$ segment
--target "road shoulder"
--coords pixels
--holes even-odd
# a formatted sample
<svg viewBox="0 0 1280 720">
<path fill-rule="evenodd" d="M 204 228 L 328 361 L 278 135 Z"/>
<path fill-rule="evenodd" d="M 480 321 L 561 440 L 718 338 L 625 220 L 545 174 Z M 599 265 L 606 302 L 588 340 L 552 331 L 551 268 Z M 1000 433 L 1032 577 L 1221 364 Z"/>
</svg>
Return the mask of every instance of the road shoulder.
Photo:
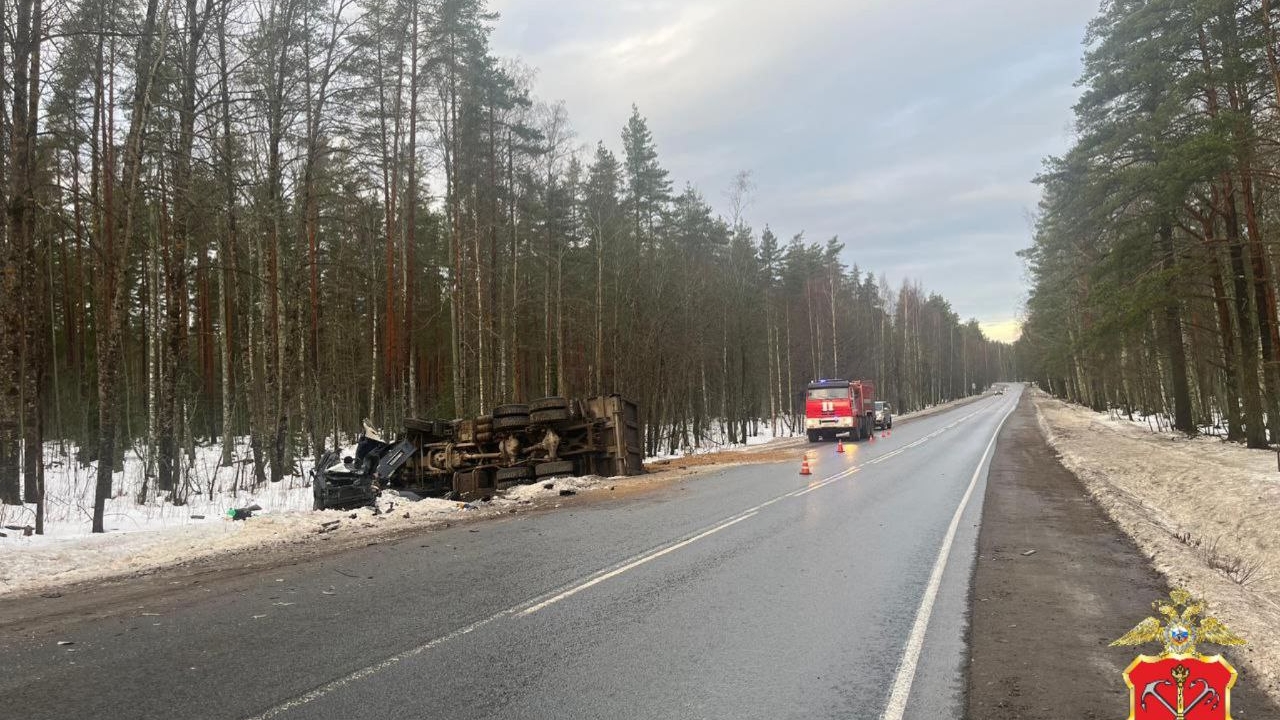
<svg viewBox="0 0 1280 720">
<path fill-rule="evenodd" d="M 1082 483 L 1061 464 L 1039 429 L 1034 404 L 1026 394 L 1002 431 L 990 468 L 972 586 L 967 716 L 972 720 L 1015 718 L 1026 720 L 1056 720 L 1068 716 L 1084 720 L 1123 717 L 1128 705 L 1121 672 L 1135 653 L 1129 649 L 1108 648 L 1108 644 L 1145 617 L 1151 602 L 1168 592 L 1168 586 L 1136 546 L 1090 497 Z M 1280 710 L 1255 687 L 1244 669 L 1233 696 L 1233 712 L 1237 718 L 1280 718 Z"/>
</svg>

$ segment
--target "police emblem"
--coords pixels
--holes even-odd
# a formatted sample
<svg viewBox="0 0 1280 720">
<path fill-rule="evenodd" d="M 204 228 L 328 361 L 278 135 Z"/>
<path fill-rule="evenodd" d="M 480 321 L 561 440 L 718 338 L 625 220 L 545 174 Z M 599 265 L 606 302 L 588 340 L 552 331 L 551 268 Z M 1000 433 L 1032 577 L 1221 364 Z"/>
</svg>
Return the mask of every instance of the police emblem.
<svg viewBox="0 0 1280 720">
<path fill-rule="evenodd" d="M 1230 691 L 1236 682 L 1237 672 L 1221 655 L 1207 656 L 1196 653 L 1197 644 L 1242 645 L 1245 641 L 1230 631 L 1222 622 L 1208 615 L 1205 602 L 1194 598 L 1185 590 L 1175 589 L 1168 599 L 1152 603 L 1159 617 L 1149 617 L 1111 645 L 1116 646 L 1131 646 L 1160 641 L 1165 649 L 1159 656 L 1140 655 L 1124 670 L 1124 679 L 1129 690 L 1130 704 L 1129 720 L 1232 720 L 1230 712 Z"/>
</svg>

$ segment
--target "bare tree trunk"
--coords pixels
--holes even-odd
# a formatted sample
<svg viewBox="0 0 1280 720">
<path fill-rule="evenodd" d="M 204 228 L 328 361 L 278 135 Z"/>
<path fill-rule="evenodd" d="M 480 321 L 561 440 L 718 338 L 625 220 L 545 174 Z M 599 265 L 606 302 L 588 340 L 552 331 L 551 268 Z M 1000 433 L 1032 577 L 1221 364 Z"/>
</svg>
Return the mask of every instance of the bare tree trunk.
<svg viewBox="0 0 1280 720">
<path fill-rule="evenodd" d="M 34 177 L 40 91 L 40 50 L 43 33 L 43 7 L 40 0 L 34 0 L 31 21 L 27 123 L 24 139 L 28 144 L 25 189 L 29 203 L 23 218 L 23 270 L 24 280 L 22 360 L 24 380 L 23 398 L 24 498 L 27 503 L 37 504 L 37 521 L 42 532 L 43 488 L 43 443 L 44 437 L 43 396 L 47 352 L 43 332 L 51 317 L 45 297 L 50 288 L 45 281 L 47 273 L 40 268 L 40 262 L 46 255 L 36 237 L 36 210 Z"/>
<path fill-rule="evenodd" d="M 420 77 L 419 68 L 419 2 L 412 5 L 410 62 L 411 66 L 410 80 L 409 125 L 407 156 L 407 175 L 405 187 L 405 213 L 402 266 L 403 270 L 402 313 L 403 322 L 402 343 L 405 349 L 404 365 L 408 375 L 408 397 L 407 409 L 410 416 L 417 416 L 416 349 L 414 320 L 415 302 L 415 258 L 417 250 L 417 154 L 417 125 Z"/>
<path fill-rule="evenodd" d="M 218 251 L 220 267 L 218 275 L 221 363 L 221 466 L 232 465 L 234 445 L 234 334 L 232 324 L 236 283 L 234 271 L 236 261 L 237 207 L 230 95 L 230 75 L 226 47 L 226 30 L 230 12 L 230 0 L 224 0 L 221 8 L 218 40 L 219 84 L 222 128 L 221 167 L 225 208 L 226 225 Z"/>
<path fill-rule="evenodd" d="M 99 447 L 92 532 L 103 533 L 105 504 L 112 491 L 112 474 L 117 446 L 117 388 L 122 360 L 123 327 L 127 310 L 127 259 L 134 232 L 134 212 L 137 201 L 142 155 L 142 140 L 150 109 L 150 98 L 156 66 L 163 54 L 156 46 L 157 0 L 149 0 L 139 46 L 134 97 L 123 157 L 122 189 L 118 219 L 112 190 L 114 169 L 109 166 L 105 173 L 104 204 L 109 212 L 101 284 L 100 319 L 97 325 L 98 339 L 98 357 Z M 103 142 L 104 152 L 110 147 L 110 120 L 103 126 L 107 134 Z M 158 45 L 163 48 L 165 36 L 162 30 Z"/>
<path fill-rule="evenodd" d="M 25 372 L 23 365 L 25 295 L 19 273 L 27 263 L 31 246 L 34 242 L 34 217 L 37 210 L 34 195 L 35 116 L 31 110 L 30 86 L 33 63 L 38 71 L 39 19 L 41 14 L 39 0 L 17 0 L 14 5 L 17 14 L 12 43 L 14 50 L 12 60 L 13 80 L 10 86 L 13 96 L 12 111 L 9 117 L 10 187 L 6 188 L 6 224 L 4 242 L 0 243 L 4 272 L 0 274 L 0 380 L 3 384 L 3 396 L 0 400 L 0 503 L 17 504 L 21 502 L 20 472 L 23 431 Z"/>
<path fill-rule="evenodd" d="M 1175 288 L 1179 283 L 1170 279 L 1171 289 L 1163 310 L 1163 317 L 1165 340 L 1170 360 L 1172 381 L 1174 414 L 1174 427 L 1184 433 L 1195 434 L 1196 428 L 1192 418 L 1186 354 L 1182 326 L 1181 311 Z M 1158 229 L 1162 262 L 1167 272 L 1173 268 L 1175 260 L 1171 225 L 1165 224 Z"/>
</svg>

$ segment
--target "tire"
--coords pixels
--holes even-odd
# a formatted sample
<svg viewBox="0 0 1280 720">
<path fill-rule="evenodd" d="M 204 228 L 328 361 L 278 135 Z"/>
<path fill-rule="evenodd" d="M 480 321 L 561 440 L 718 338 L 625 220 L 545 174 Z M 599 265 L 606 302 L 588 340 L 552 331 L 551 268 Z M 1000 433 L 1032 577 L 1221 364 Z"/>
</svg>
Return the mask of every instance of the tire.
<svg viewBox="0 0 1280 720">
<path fill-rule="evenodd" d="M 404 425 L 406 429 L 434 436 L 438 436 L 446 433 L 446 423 L 438 420 L 427 420 L 414 418 L 404 419 Z"/>
<path fill-rule="evenodd" d="M 521 404 L 512 404 L 495 407 L 492 416 L 495 422 L 500 418 L 504 417 L 527 416 L 530 411 L 530 406 Z"/>
<path fill-rule="evenodd" d="M 815 443 L 819 441 L 819 434 L 817 431 L 807 430 L 807 437 L 809 443 Z"/>
<path fill-rule="evenodd" d="M 530 413 L 530 419 L 533 424 L 542 424 L 555 422 L 566 421 L 570 419 L 570 411 L 566 408 L 550 408 L 552 409 L 535 410 Z"/>
<path fill-rule="evenodd" d="M 562 460 L 560 461 L 545 462 L 537 465 L 535 469 L 535 474 L 538 479 L 555 476 L 571 476 L 576 475 L 574 461 Z"/>
<path fill-rule="evenodd" d="M 480 432 L 475 435 L 475 441 L 478 443 L 487 443 L 492 441 L 493 437 L 492 432 Z"/>
<path fill-rule="evenodd" d="M 528 406 L 530 411 L 534 413 L 546 410 L 563 410 L 567 411 L 569 408 L 569 403 L 566 398 L 557 396 L 543 398 L 530 402 Z"/>
<path fill-rule="evenodd" d="M 530 423 L 530 417 L 527 413 L 523 415 L 502 416 L 494 418 L 492 429 L 493 432 L 497 432 L 515 430 L 521 430 L 527 427 Z"/>
<path fill-rule="evenodd" d="M 533 471 L 526 466 L 511 467 L 498 469 L 495 476 L 495 483 L 518 481 L 516 482 L 532 480 L 534 477 Z"/>
</svg>

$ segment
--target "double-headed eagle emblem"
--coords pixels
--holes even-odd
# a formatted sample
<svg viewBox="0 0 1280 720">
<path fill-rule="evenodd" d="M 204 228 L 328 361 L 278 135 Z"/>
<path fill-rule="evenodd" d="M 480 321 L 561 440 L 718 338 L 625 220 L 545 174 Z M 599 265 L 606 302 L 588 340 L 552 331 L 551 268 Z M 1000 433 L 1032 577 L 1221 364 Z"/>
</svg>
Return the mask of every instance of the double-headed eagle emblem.
<svg viewBox="0 0 1280 720">
<path fill-rule="evenodd" d="M 1203 643 L 1230 646 L 1245 645 L 1245 640 L 1232 632 L 1220 620 L 1206 614 L 1206 605 L 1203 600 L 1194 599 L 1186 590 L 1176 589 L 1170 593 L 1170 599 L 1153 602 L 1152 606 L 1161 617 L 1149 617 L 1116 641 L 1112 642 L 1110 646 L 1132 646 L 1161 641 L 1165 647 L 1162 656 L 1195 654 L 1197 645 Z"/>
<path fill-rule="evenodd" d="M 1236 671 L 1219 655 L 1208 657 L 1195 652 L 1198 644 L 1241 645 L 1246 642 L 1227 628 L 1222 622 L 1208 614 L 1205 601 L 1193 598 L 1186 590 L 1177 589 L 1170 593 L 1169 599 L 1156 601 L 1153 606 L 1158 616 L 1148 618 L 1110 645 L 1128 646 L 1160 641 L 1164 649 L 1159 656 L 1139 655 L 1123 673 L 1130 697 L 1130 712 L 1128 720 L 1231 720 L 1230 690 L 1236 681 Z"/>
</svg>

